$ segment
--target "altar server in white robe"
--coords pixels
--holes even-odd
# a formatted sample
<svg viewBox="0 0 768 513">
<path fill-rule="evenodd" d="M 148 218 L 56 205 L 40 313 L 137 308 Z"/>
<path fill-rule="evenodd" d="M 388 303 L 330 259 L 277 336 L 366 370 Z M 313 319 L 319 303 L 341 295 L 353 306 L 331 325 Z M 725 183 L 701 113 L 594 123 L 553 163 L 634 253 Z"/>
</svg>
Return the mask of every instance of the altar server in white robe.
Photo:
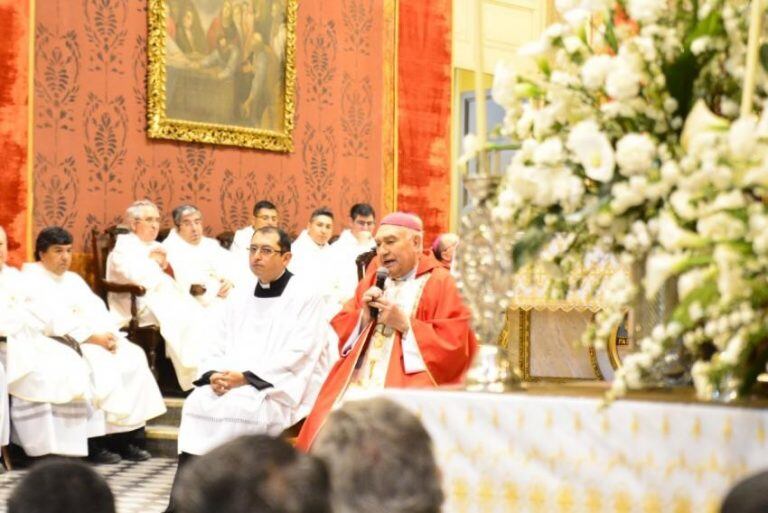
<svg viewBox="0 0 768 513">
<path fill-rule="evenodd" d="M 44 333 L 48 336 L 63 337 L 74 346 L 70 352 L 79 351 L 88 366 L 92 390 L 90 403 L 98 409 L 98 421 L 104 425 L 102 429 L 109 437 L 90 439 L 91 456 L 97 460 L 114 459 L 107 452 L 114 452 L 125 458 L 136 461 L 148 459 L 151 455 L 140 447 L 145 422 L 164 413 L 166 409 L 160 391 L 150 370 L 143 350 L 126 339 L 120 331 L 118 319 L 107 310 L 102 300 L 96 296 L 81 277 L 69 270 L 72 259 L 72 236 L 61 227 L 50 227 L 41 231 L 36 241 L 35 256 L 37 262 L 24 265 L 22 275 L 27 297 L 27 308 L 44 326 Z M 47 354 L 39 354 L 38 359 L 47 358 Z"/>
<path fill-rule="evenodd" d="M 375 248 L 372 232 L 375 226 L 375 212 L 372 206 L 366 203 L 357 203 L 350 208 L 350 227 L 342 231 L 337 241 L 331 245 L 332 258 L 334 262 L 334 272 L 333 295 L 339 304 L 339 309 L 347 301 L 353 297 L 359 281 L 357 271 L 356 257 Z"/>
<path fill-rule="evenodd" d="M 234 261 L 233 255 L 227 251 L 214 239 L 204 236 L 202 214 L 194 205 L 181 205 L 173 210 L 172 216 L 175 225 L 161 245 L 166 249 L 168 261 L 172 267 L 175 279 L 182 289 L 187 291 L 214 317 L 220 316 L 223 311 L 224 302 L 229 296 L 234 286 L 235 276 L 233 267 Z M 250 285 L 245 282 L 243 286 Z"/>
<path fill-rule="evenodd" d="M 2 353 L 9 393 L 13 396 L 13 405 L 9 413 L 14 425 L 12 440 L 23 448 L 27 455 L 36 457 L 51 454 L 67 456 L 88 456 L 88 437 L 104 435 L 104 423 L 98 420 L 90 400 L 92 396 L 88 365 L 71 347 L 44 336 L 44 324 L 29 312 L 26 294 L 28 290 L 19 271 L 6 265 L 4 255 L 0 267 L 0 334 L 8 339 Z M 5 232 L 0 232 L 3 246 L 6 242 Z"/>
<path fill-rule="evenodd" d="M 168 262 L 165 248 L 155 240 L 159 231 L 160 215 L 156 206 L 148 200 L 135 201 L 127 210 L 126 216 L 131 228 L 131 233 L 119 235 L 115 246 L 107 259 L 107 279 L 114 282 L 141 285 L 147 292 L 137 300 L 141 325 L 157 323 L 166 342 L 166 348 L 172 361 L 181 387 L 186 390 L 192 387 L 201 355 L 202 346 L 210 341 L 215 331 L 213 322 L 205 313 L 205 309 L 172 278 L 172 268 Z M 126 293 L 109 293 L 109 309 L 119 314 L 123 323 L 127 323 L 130 318 L 130 296 Z"/>
<path fill-rule="evenodd" d="M 289 237 L 281 229 L 265 226 L 254 233 L 250 249 L 250 265 L 259 282 L 250 290 L 236 289 L 232 301 L 228 302 L 216 345 L 200 366 L 201 375 L 195 383 L 197 387 L 185 401 L 179 436 L 179 453 L 202 454 L 240 435 L 248 433 L 264 433 L 275 436 L 301 419 L 309 412 L 328 370 L 327 351 L 322 335 L 323 318 L 322 314 L 323 300 L 305 282 L 285 268 L 291 258 Z"/>
<path fill-rule="evenodd" d="M 8 251 L 7 235 L 4 228 L 0 226 L 0 350 L 3 354 L 0 360 L 0 445 L 8 445 L 10 437 L 10 416 L 4 353 L 6 347 L 1 347 L 2 343 L 6 341 L 10 331 L 14 331 L 14 326 L 18 324 L 19 318 L 16 314 L 20 293 L 18 270 L 7 265 Z"/>
<path fill-rule="evenodd" d="M 251 224 L 240 229 L 235 232 L 230 251 L 235 258 L 235 263 L 238 281 L 250 282 L 253 276 L 249 266 L 249 260 L 248 249 L 255 230 L 267 226 L 277 227 L 279 223 L 279 215 L 276 205 L 267 200 L 261 200 L 255 203 L 252 212 Z"/>
<path fill-rule="evenodd" d="M 196 389 L 185 399 L 178 439 L 179 469 L 196 455 L 201 455 L 239 436 L 247 434 L 265 434 L 276 436 L 306 416 L 311 409 L 329 370 L 328 350 L 322 331 L 324 302 L 306 283 L 286 269 L 291 257 L 289 236 L 278 227 L 262 227 L 255 232 L 249 250 L 250 266 L 258 281 L 252 289 L 236 288 L 227 304 L 216 345 L 201 365 L 201 376 L 195 381 Z M 175 511 L 171 501 L 166 512 Z"/>
</svg>

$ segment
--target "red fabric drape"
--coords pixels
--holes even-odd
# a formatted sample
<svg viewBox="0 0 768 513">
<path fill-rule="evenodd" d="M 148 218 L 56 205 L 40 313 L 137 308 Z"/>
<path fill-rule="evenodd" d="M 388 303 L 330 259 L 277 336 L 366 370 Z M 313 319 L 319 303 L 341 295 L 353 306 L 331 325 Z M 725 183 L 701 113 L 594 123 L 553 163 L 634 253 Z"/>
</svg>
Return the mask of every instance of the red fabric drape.
<svg viewBox="0 0 768 513">
<path fill-rule="evenodd" d="M 426 241 L 431 242 L 436 235 L 447 230 L 449 225 L 451 188 L 450 160 L 451 68 L 451 0 L 400 0 L 399 5 L 398 75 L 398 185 L 397 210 L 411 211 L 420 215 L 425 223 Z"/>
<path fill-rule="evenodd" d="M 12 265 L 18 265 L 25 259 L 27 206 L 27 164 L 28 82 L 29 4 L 27 0 L 0 0 L 0 34 L 3 34 L 3 43 L 0 47 L 0 225 L 7 231 L 10 252 L 9 261 Z"/>
</svg>

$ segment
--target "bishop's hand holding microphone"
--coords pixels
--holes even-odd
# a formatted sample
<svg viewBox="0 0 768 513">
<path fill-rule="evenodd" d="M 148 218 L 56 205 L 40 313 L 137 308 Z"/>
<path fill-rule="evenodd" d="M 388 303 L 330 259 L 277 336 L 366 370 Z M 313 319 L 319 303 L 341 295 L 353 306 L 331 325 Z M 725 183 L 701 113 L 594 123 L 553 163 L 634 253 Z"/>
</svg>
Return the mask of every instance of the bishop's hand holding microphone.
<svg viewBox="0 0 768 513">
<path fill-rule="evenodd" d="M 362 324 L 364 326 L 373 321 L 389 326 L 403 333 L 409 329 L 409 324 L 407 316 L 399 307 L 397 304 L 385 298 L 383 292 L 389 272 L 386 267 L 381 267 L 377 270 L 375 285 L 371 287 L 363 294 L 362 299 L 363 303 Z"/>
</svg>

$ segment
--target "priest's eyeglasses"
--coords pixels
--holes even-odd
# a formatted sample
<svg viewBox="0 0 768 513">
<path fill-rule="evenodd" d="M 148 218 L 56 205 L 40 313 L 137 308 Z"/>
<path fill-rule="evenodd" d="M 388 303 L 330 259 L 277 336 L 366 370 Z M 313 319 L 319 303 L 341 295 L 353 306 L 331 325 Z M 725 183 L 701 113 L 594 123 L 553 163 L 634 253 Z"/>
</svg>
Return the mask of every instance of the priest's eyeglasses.
<svg viewBox="0 0 768 513">
<path fill-rule="evenodd" d="M 265 257 L 270 257 L 275 254 L 283 254 L 284 252 L 278 249 L 268 246 L 254 246 L 249 246 L 249 255 L 255 255 L 261 253 Z"/>
</svg>

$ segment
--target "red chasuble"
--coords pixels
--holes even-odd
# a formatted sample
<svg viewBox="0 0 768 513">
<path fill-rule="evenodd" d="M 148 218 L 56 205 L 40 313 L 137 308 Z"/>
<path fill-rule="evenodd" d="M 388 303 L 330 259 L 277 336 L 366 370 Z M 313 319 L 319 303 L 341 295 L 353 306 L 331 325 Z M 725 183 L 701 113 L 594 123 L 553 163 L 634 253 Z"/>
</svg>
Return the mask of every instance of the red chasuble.
<svg viewBox="0 0 768 513">
<path fill-rule="evenodd" d="M 470 326 L 470 311 L 463 303 L 453 278 L 432 256 L 422 255 L 418 264 L 415 278 L 430 273 L 411 321 L 411 327 L 427 371 L 405 374 L 400 332 L 396 334 L 386 375 L 385 386 L 397 388 L 426 388 L 460 383 L 472 360 L 477 344 Z M 321 390 L 313 409 L 307 418 L 299 435 L 296 446 L 303 450 L 308 450 L 336 401 L 345 391 L 351 378 L 357 361 L 363 357 L 362 348 L 373 326 L 372 322 L 359 335 L 351 351 L 340 358 L 332 369 Z M 356 294 L 333 319 L 331 323 L 339 338 L 340 348 L 349 338 L 356 327 L 363 307 L 362 296 L 375 282 L 376 265 L 370 265 L 366 276 L 357 287 Z"/>
</svg>

